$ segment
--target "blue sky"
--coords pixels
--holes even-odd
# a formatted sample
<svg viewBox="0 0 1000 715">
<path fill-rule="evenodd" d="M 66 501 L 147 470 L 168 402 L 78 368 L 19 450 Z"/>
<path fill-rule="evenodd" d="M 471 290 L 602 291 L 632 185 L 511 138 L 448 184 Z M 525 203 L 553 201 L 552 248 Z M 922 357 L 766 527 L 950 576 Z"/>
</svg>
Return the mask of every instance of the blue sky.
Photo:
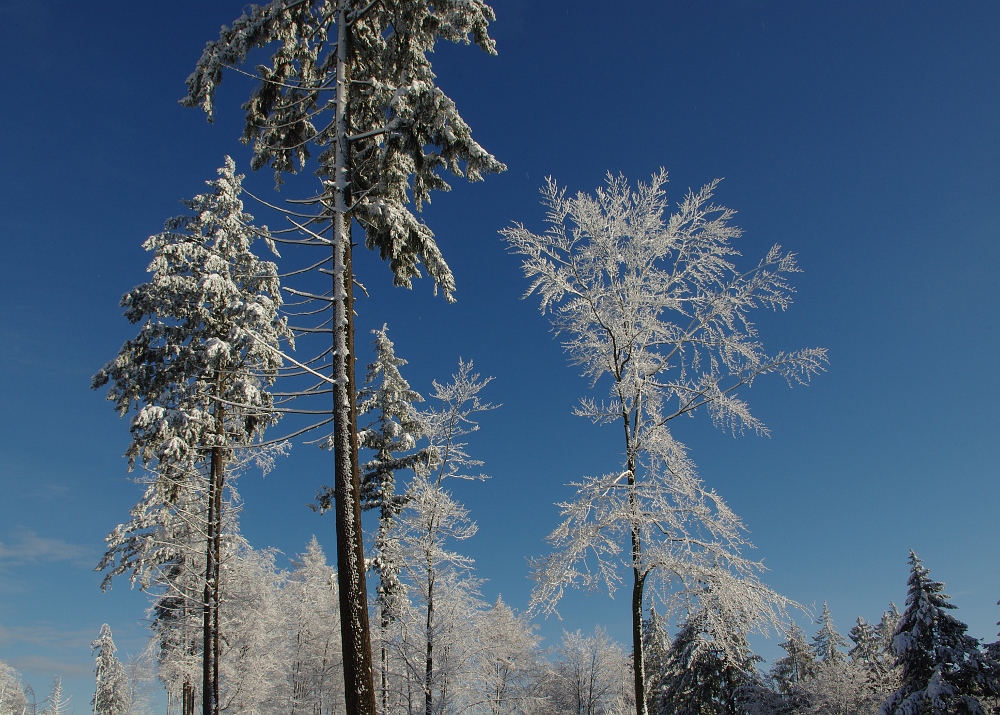
<svg viewBox="0 0 1000 715">
<path fill-rule="evenodd" d="M 485 417 L 469 448 L 494 479 L 456 488 L 481 529 L 462 549 L 475 558 L 486 596 L 524 607 L 530 589 L 524 557 L 542 552 L 570 480 L 613 469 L 621 456 L 616 434 L 573 417 L 569 410 L 587 390 L 532 301 L 519 300 L 527 284 L 496 232 L 514 221 L 542 229 L 538 190 L 549 174 L 574 191 L 596 188 L 608 171 L 643 180 L 662 165 L 671 171 L 670 197 L 722 176 L 718 201 L 737 210 L 745 259 L 752 262 L 775 242 L 799 253 L 796 302 L 786 314 L 758 316 L 765 345 L 772 351 L 809 346 L 829 347 L 831 369 L 803 390 L 765 379 L 744 395 L 773 434 L 732 438 L 700 415 L 675 427 L 704 476 L 746 520 L 772 587 L 805 604 L 828 602 L 844 635 L 857 615 L 875 620 L 891 600 L 904 605 L 907 549 L 914 548 L 948 589 L 974 636 L 994 639 L 1000 589 L 998 558 L 998 268 L 1000 264 L 1000 5 L 986 2 L 623 2 L 496 0 L 498 58 L 468 47 L 441 47 L 433 58 L 436 73 L 483 145 L 509 166 L 508 173 L 437 196 L 425 215 L 458 279 L 457 305 L 446 305 L 425 280 L 409 291 L 396 289 L 374 253 L 358 256 L 359 272 L 372 297 L 359 302 L 359 346 L 370 329 L 387 322 L 412 385 L 426 394 L 432 378 L 447 379 L 461 356 L 495 379 L 485 396 L 504 406 Z M 5 93 L 0 123 L 0 396 L 0 658 L 14 664 L 42 696 L 57 671 L 67 677 L 77 714 L 89 710 L 90 642 L 108 621 L 122 650 L 136 652 L 145 640 L 145 598 L 122 583 L 102 596 L 96 572 L 104 538 L 140 496 L 124 469 L 127 428 L 88 380 L 133 331 L 118 309 L 119 296 L 144 279 L 147 258 L 139 245 L 211 178 L 227 153 L 248 172 L 247 150 L 237 142 L 247 84 L 228 76 L 218 98 L 218 122 L 176 105 L 202 46 L 242 10 L 226 3 L 80 3 L 0 0 Z M 324 455 L 300 444 L 266 481 L 250 473 L 242 480 L 244 532 L 256 547 L 273 546 L 291 557 L 316 533 L 332 560 L 333 522 L 304 508 L 332 468 Z M 582 593 L 567 598 L 563 621 L 539 624 L 550 645 L 564 628 L 590 630 L 599 623 L 626 639 L 627 601 Z M 308 175 L 282 193 L 295 198 L 315 185 Z M 266 171 L 246 183 L 266 195 L 273 182 Z M 758 647 L 770 659 L 775 639 Z"/>
</svg>

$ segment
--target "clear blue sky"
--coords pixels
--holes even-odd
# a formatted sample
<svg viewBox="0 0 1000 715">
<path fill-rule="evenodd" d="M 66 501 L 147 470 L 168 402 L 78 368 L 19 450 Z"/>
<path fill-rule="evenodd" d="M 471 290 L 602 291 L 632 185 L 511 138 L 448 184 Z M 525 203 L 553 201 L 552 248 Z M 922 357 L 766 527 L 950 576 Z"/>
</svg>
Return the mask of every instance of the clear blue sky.
<svg viewBox="0 0 1000 715">
<path fill-rule="evenodd" d="M 482 529 L 463 549 L 476 559 L 485 594 L 524 608 L 530 587 L 524 557 L 542 552 L 570 480 L 614 469 L 621 457 L 616 437 L 569 414 L 586 389 L 531 301 L 519 300 L 526 285 L 515 257 L 506 254 L 497 231 L 515 220 L 542 229 L 538 190 L 547 174 L 574 190 L 592 190 L 609 170 L 641 180 L 665 165 L 673 198 L 716 177 L 724 177 L 717 199 L 738 211 L 744 255 L 752 262 L 775 241 L 799 253 L 796 302 L 787 314 L 759 316 L 764 342 L 772 350 L 825 345 L 831 369 L 806 389 L 788 390 L 780 380 L 763 380 L 745 395 L 774 436 L 734 438 L 712 428 L 704 414 L 675 427 L 704 476 L 747 521 L 772 587 L 805 604 L 828 602 L 842 634 L 859 614 L 875 620 L 891 600 L 904 605 L 907 549 L 914 548 L 949 591 L 974 636 L 994 639 L 1000 589 L 997 552 L 1000 445 L 997 308 L 1000 259 L 1000 5 L 993 2 L 628 2 L 496 0 L 498 58 L 467 47 L 441 47 L 433 58 L 440 85 L 455 101 L 480 142 L 510 167 L 506 174 L 438 196 L 425 214 L 458 278 L 457 306 L 433 297 L 428 280 L 408 292 L 394 288 L 374 253 L 359 256 L 359 269 L 373 298 L 359 302 L 359 346 L 369 330 L 387 321 L 413 387 L 426 393 L 432 378 L 446 379 L 461 356 L 495 379 L 486 397 L 501 403 L 469 446 L 494 479 L 457 490 Z M 105 537 L 140 496 L 124 471 L 127 428 L 88 380 L 133 331 L 118 309 L 119 296 L 143 280 L 147 258 L 139 245 L 204 184 L 228 152 L 248 172 L 247 151 L 237 141 L 248 85 L 229 75 L 219 93 L 217 124 L 176 105 L 202 46 L 242 12 L 239 2 L 82 3 L 0 0 L 4 92 L 0 125 L 0 658 L 14 664 L 43 696 L 56 672 L 66 675 L 77 715 L 89 711 L 91 664 L 88 645 L 106 621 L 123 651 L 136 652 L 145 640 L 145 597 L 122 583 L 103 596 L 94 571 Z M 273 476 L 243 478 L 243 530 L 253 544 L 293 555 L 316 533 L 332 558 L 333 522 L 304 508 L 331 469 L 325 456 L 299 445 Z M 626 639 L 627 601 L 596 594 L 568 598 L 563 621 L 540 625 L 550 645 L 563 627 L 590 631 L 597 622 Z M 267 171 L 247 183 L 265 195 L 272 184 Z M 776 651 L 774 639 L 759 648 L 770 659 Z"/>
</svg>

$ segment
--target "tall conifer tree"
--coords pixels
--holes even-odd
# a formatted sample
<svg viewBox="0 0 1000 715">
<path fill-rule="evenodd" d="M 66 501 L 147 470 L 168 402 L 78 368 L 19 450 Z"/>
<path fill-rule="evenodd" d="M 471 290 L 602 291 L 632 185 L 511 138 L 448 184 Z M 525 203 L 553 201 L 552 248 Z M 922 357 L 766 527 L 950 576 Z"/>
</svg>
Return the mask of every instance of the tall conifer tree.
<svg viewBox="0 0 1000 715">
<path fill-rule="evenodd" d="M 256 439 L 279 417 L 268 389 L 280 366 L 279 343 L 290 336 L 284 319 L 277 314 L 282 301 L 275 263 L 259 260 L 250 247 L 258 237 L 274 252 L 275 248 L 268 231 L 255 227 L 240 198 L 243 175 L 236 175 L 234 162 L 228 156 L 217 180 L 208 183 L 212 191 L 184 202 L 192 213 L 167 220 L 164 231 L 149 238 L 143 246 L 154 255 L 148 269 L 153 278 L 129 292 L 120 301 L 130 322 L 141 325 L 138 336 L 124 344 L 118 355 L 93 377 L 94 389 L 110 383 L 108 396 L 121 415 L 137 410 L 131 424 L 132 442 L 126 453 L 131 470 L 137 459 L 155 475 L 143 500 L 132 512 L 133 520 L 120 526 L 108 536 L 108 551 L 97 568 L 109 570 L 102 586 L 107 587 L 112 577 L 128 572 L 145 588 L 155 582 L 166 589 L 164 605 L 183 595 L 182 611 L 190 616 L 194 598 L 190 582 L 179 588 L 172 587 L 196 563 L 192 554 L 176 539 L 202 540 L 204 557 L 200 600 L 203 619 L 202 662 L 203 713 L 213 715 L 218 712 L 219 594 L 226 473 L 237 451 L 252 449 Z M 183 699 L 188 710 L 192 697 L 188 692 Z M 177 533 L 165 533 L 168 522 Z"/>
<path fill-rule="evenodd" d="M 247 102 L 244 141 L 253 144 L 255 169 L 269 164 L 279 178 L 306 165 L 311 147 L 320 149 L 316 171 L 322 181 L 317 213 L 303 229 L 313 244 L 329 250 L 332 285 L 328 294 L 313 297 L 326 303 L 332 311 L 332 360 L 327 378 L 333 390 L 333 434 L 329 442 L 335 453 L 334 482 L 331 497 L 335 510 L 348 715 L 374 715 L 375 705 L 361 526 L 354 341 L 354 314 L 351 224 L 356 220 L 365 232 L 365 243 L 389 261 L 396 285 L 409 286 L 421 263 L 449 299 L 455 288 L 454 278 L 437 247 L 432 231 L 409 210 L 411 200 L 419 211 L 432 190 L 449 188 L 439 173 L 443 168 L 474 181 L 506 168 L 472 139 L 471 132 L 451 101 L 438 87 L 427 56 L 439 40 L 476 44 L 491 55 L 496 51 L 487 29 L 494 12 L 481 0 L 276 0 L 262 7 L 255 6 L 208 44 L 188 84 L 187 106 L 202 106 L 211 119 L 214 93 L 225 69 L 241 64 L 254 48 L 278 45 L 269 64 L 258 64 L 260 83 Z"/>
<path fill-rule="evenodd" d="M 414 405 L 424 398 L 409 386 L 398 369 L 407 363 L 395 355 L 394 346 L 387 334 L 387 325 L 380 330 L 373 331 L 376 360 L 368 366 L 365 384 L 359 392 L 359 413 L 371 416 L 371 423 L 359 433 L 359 447 L 373 451 L 372 458 L 362 465 L 361 500 L 363 509 L 378 510 L 379 520 L 374 540 L 375 557 L 370 565 L 378 577 L 376 604 L 379 617 L 380 663 L 380 701 L 383 713 L 389 709 L 389 627 L 399 616 L 406 590 L 399 577 L 403 567 L 401 547 L 394 525 L 407 500 L 405 495 L 396 493 L 396 472 L 426 463 L 429 456 L 426 449 L 415 449 L 423 434 L 422 420 Z"/>
</svg>

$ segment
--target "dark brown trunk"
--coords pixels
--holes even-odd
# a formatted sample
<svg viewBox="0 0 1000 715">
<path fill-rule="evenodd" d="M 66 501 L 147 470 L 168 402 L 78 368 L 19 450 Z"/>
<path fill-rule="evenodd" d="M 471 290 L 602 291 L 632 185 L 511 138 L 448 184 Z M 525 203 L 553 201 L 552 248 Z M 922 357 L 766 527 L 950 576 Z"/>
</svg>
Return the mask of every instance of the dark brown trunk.
<svg viewBox="0 0 1000 715">
<path fill-rule="evenodd" d="M 225 477 L 225 452 L 220 448 L 216 467 L 215 506 L 216 526 L 214 536 L 213 604 L 212 611 L 213 618 L 212 631 L 212 715 L 218 715 L 220 707 L 219 698 L 220 681 L 219 674 L 221 652 L 220 648 L 221 590 L 221 535 L 223 526 L 222 513 L 222 499 Z"/>
<path fill-rule="evenodd" d="M 432 693 L 433 658 L 433 629 L 434 607 L 434 580 L 433 565 L 429 565 L 428 588 L 428 599 L 426 623 L 426 650 L 424 691 L 425 697 L 425 715 L 432 715 L 433 698 Z"/>
<path fill-rule="evenodd" d="M 360 506 L 360 473 L 358 461 L 353 303 L 353 274 L 351 264 L 351 220 L 348 210 L 350 204 L 351 166 L 349 141 L 350 29 L 347 19 L 350 2 L 341 0 L 337 13 L 337 51 L 336 130 L 334 171 L 333 250 L 334 345 L 333 370 L 335 484 L 334 488 L 339 592 L 340 601 L 346 709 L 347 715 L 376 715 L 376 702 L 374 688 Z"/>
<path fill-rule="evenodd" d="M 390 620 L 383 609 L 381 621 L 381 642 L 380 646 L 381 664 L 381 687 L 382 715 L 388 715 L 389 710 L 388 703 L 388 650 L 386 646 L 387 630 L 390 624 Z"/>
<path fill-rule="evenodd" d="M 338 574 L 347 710 L 348 715 L 376 715 L 374 692 L 360 508 L 360 493 L 356 420 L 356 388 L 354 376 L 352 275 L 350 267 L 349 228 L 345 237 L 346 263 L 343 280 L 346 297 L 347 325 L 337 329 L 346 330 L 347 355 L 334 358 L 347 361 L 340 369 L 346 373 L 346 386 L 334 385 L 335 506 L 338 556 Z"/>
<path fill-rule="evenodd" d="M 182 690 L 182 715 L 194 715 L 195 697 L 195 690 L 190 681 L 185 680 Z"/>
<path fill-rule="evenodd" d="M 631 550 L 633 573 L 632 604 L 631 602 L 633 662 L 636 715 L 647 715 L 647 709 L 645 700 L 644 663 L 642 644 L 643 599 L 645 575 L 643 571 L 641 535 L 637 524 L 631 524 Z M 629 472 L 628 483 L 630 503 L 634 512 L 636 508 L 636 459 L 630 456 L 628 463 Z"/>
<path fill-rule="evenodd" d="M 208 496 L 208 509 L 206 529 L 206 568 L 203 595 L 203 662 L 202 703 L 203 715 L 218 715 L 219 673 L 219 628 L 221 537 L 222 521 L 221 517 L 225 454 L 223 446 L 214 444 L 210 453 Z M 217 400 L 214 406 L 215 432 L 217 438 L 224 436 L 225 419 L 224 406 Z M 216 379 L 216 396 L 221 395 L 222 389 L 221 377 Z"/>
</svg>

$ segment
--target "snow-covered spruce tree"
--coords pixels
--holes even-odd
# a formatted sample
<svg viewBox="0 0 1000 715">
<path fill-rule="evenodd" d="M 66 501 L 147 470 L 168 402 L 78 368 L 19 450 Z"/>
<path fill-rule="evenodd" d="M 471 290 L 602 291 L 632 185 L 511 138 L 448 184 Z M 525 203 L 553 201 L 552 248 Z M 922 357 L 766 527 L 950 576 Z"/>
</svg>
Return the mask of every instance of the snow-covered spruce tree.
<svg viewBox="0 0 1000 715">
<path fill-rule="evenodd" d="M 863 617 L 858 616 L 855 624 L 849 632 L 849 638 L 854 645 L 849 649 L 848 656 L 852 662 L 863 664 L 866 669 L 872 669 L 878 660 L 880 641 L 876 627 L 867 622 Z"/>
<path fill-rule="evenodd" d="M 890 610 L 885 612 L 879 625 L 872 625 L 859 616 L 856 625 L 851 629 L 849 636 L 854 645 L 848 653 L 851 662 L 865 671 L 871 686 L 874 690 L 885 693 L 882 699 L 898 687 L 897 671 L 893 666 L 895 658 L 891 650 L 892 633 L 899 618 L 895 605 L 891 604 Z"/>
<path fill-rule="evenodd" d="M 394 525 L 406 501 L 406 496 L 396 491 L 396 472 L 413 468 L 428 461 L 427 449 L 417 450 L 417 443 L 423 436 L 422 423 L 414 403 L 423 402 L 423 397 L 411 388 L 398 369 L 407 363 L 395 355 L 394 346 L 387 336 L 387 325 L 374 332 L 375 361 L 368 365 L 366 380 L 358 395 L 359 414 L 370 416 L 371 423 L 359 432 L 359 448 L 373 452 L 372 458 L 363 464 L 360 495 L 363 510 L 378 510 L 378 525 L 374 538 L 374 557 L 371 561 L 371 568 L 378 578 L 376 608 L 379 624 L 379 687 L 381 712 L 389 712 L 390 626 L 397 618 L 405 598 L 405 589 L 400 579 L 402 553 Z"/>
<path fill-rule="evenodd" d="M 814 654 L 806 641 L 804 633 L 798 626 L 793 624 L 787 631 L 786 640 L 779 645 L 787 654 L 776 661 L 770 672 L 770 676 L 782 694 L 789 695 L 797 684 L 815 675 L 817 666 Z"/>
<path fill-rule="evenodd" d="M 751 578 L 757 568 L 738 556 L 740 524 L 736 517 L 696 481 L 667 425 L 675 418 L 706 407 L 715 422 L 735 430 L 767 431 L 737 394 L 761 375 L 779 372 L 790 384 L 807 382 L 827 362 L 825 349 L 810 349 L 767 355 L 761 345 L 749 312 L 758 307 L 786 308 L 791 300 L 787 274 L 798 271 L 794 256 L 775 245 L 755 267 L 742 271 L 733 262 L 740 230 L 728 223 L 734 212 L 710 203 L 717 181 L 685 197 L 675 213 L 666 218 L 665 171 L 633 190 L 624 178 L 609 176 L 607 188 L 570 197 L 551 179 L 542 191 L 549 229 L 538 236 L 519 223 L 503 231 L 512 252 L 524 257 L 523 268 L 531 283 L 527 294 L 537 293 L 571 357 L 593 384 L 608 380 L 609 402 L 584 399 L 576 413 L 599 423 L 619 423 L 624 431 L 624 463 L 620 472 L 580 483 L 577 502 L 563 505 L 566 521 L 551 535 L 558 554 L 540 563 L 535 603 L 552 604 L 565 584 L 593 581 L 594 576 L 571 567 L 590 550 L 610 557 L 625 553 L 624 563 L 614 568 L 605 558 L 598 573 L 610 586 L 619 580 L 621 565 L 632 571 L 632 611 L 636 704 L 641 715 L 645 708 L 641 631 L 646 580 L 666 557 L 670 575 L 697 580 L 697 568 L 665 554 L 680 543 L 704 545 L 711 563 L 724 550 L 731 569 L 742 578 Z M 679 508 L 671 493 L 682 494 L 692 508 L 680 507 L 690 523 L 706 528 L 709 541 L 692 538 L 691 527 L 670 523 Z M 643 492 L 651 489 L 671 495 L 661 498 Z M 761 593 L 755 583 L 747 592 Z"/>
<path fill-rule="evenodd" d="M 669 624 L 657 611 L 652 605 L 649 617 L 643 622 L 643 644 L 644 666 L 646 677 L 645 691 L 647 700 L 647 711 L 653 715 L 660 713 L 664 705 L 662 696 L 668 657 L 673 639 L 669 633 Z"/>
<path fill-rule="evenodd" d="M 96 651 L 96 664 L 95 668 L 96 684 L 95 695 L 92 702 L 94 715 L 124 715 L 129 709 L 129 690 L 125 668 L 115 655 L 116 649 L 113 641 L 111 629 L 107 624 L 103 624 L 98 637 L 91 645 L 92 651 Z"/>
<path fill-rule="evenodd" d="M 837 631 L 833 623 L 832 616 L 827 603 L 823 602 L 823 610 L 819 619 L 820 629 L 813 638 L 812 647 L 814 656 L 817 662 L 823 664 L 837 664 L 842 663 L 847 659 L 842 649 L 847 647 L 847 642 Z"/>
<path fill-rule="evenodd" d="M 319 149 L 316 171 L 322 181 L 317 214 L 303 228 L 310 242 L 330 252 L 331 291 L 314 297 L 332 308 L 333 355 L 328 377 L 333 389 L 334 432 L 329 443 L 335 453 L 333 500 L 335 506 L 345 671 L 349 714 L 375 715 L 360 509 L 354 341 L 354 316 L 351 223 L 355 219 L 365 232 L 365 243 L 389 261 L 396 285 L 409 286 L 421 263 L 449 299 L 455 288 L 454 278 L 435 242 L 432 231 L 408 208 L 412 199 L 418 211 L 434 189 L 447 190 L 441 169 L 475 181 L 506 168 L 476 142 L 452 101 L 436 86 L 428 56 L 439 40 L 476 44 L 491 55 L 496 51 L 487 29 L 495 14 L 482 0 L 384 0 L 276 0 L 243 16 L 208 44 L 188 84 L 187 106 L 202 106 L 211 120 L 214 94 L 225 69 L 240 65 L 254 48 L 277 44 L 269 64 L 258 64 L 260 83 L 244 107 L 247 112 L 243 141 L 253 143 L 254 169 L 270 164 L 277 176 L 306 166 L 311 146 Z M 329 226 L 329 239 L 320 235 Z"/>
<path fill-rule="evenodd" d="M 176 572 L 162 565 L 176 561 L 181 555 L 162 540 L 161 520 L 191 508 L 200 499 L 203 512 L 190 527 L 203 530 L 204 572 L 202 583 L 202 694 L 204 715 L 218 713 L 219 591 L 224 495 L 227 467 L 233 463 L 235 450 L 251 450 L 261 433 L 278 419 L 268 387 L 280 366 L 279 341 L 290 337 L 284 318 L 277 316 L 282 299 L 275 264 L 258 259 L 250 247 L 258 237 L 275 253 L 274 243 L 266 229 L 255 228 L 240 199 L 242 175 L 236 175 L 233 161 L 227 156 L 217 180 L 208 182 L 213 191 L 183 202 L 193 213 L 167 220 L 164 231 L 148 239 L 143 247 L 154 254 L 148 270 L 154 277 L 122 297 L 128 321 L 142 326 L 137 337 L 125 343 L 117 356 L 92 378 L 94 389 L 111 383 L 108 395 L 122 416 L 136 408 L 131 424 L 132 443 L 126 453 L 131 470 L 137 458 L 152 471 L 154 479 L 131 521 L 118 527 L 108 538 L 109 549 L 98 568 L 108 570 L 104 588 L 113 576 L 128 572 L 145 587 L 151 583 L 150 570 L 161 576 Z"/>
<path fill-rule="evenodd" d="M 723 631 L 713 630 L 713 622 L 704 610 L 699 610 L 686 619 L 675 636 L 664 658 L 662 675 L 655 709 L 650 709 L 651 715 L 735 715 L 739 710 L 740 689 L 758 685 L 760 680 L 755 664 L 762 659 L 752 652 L 738 624 L 733 624 Z"/>
<path fill-rule="evenodd" d="M 28 708 L 28 702 L 21 681 L 21 676 L 18 671 L 3 661 L 0 661 L 0 715 L 24 715 Z"/>
<path fill-rule="evenodd" d="M 901 685 L 882 705 L 879 715 L 948 715 L 957 714 L 980 715 L 984 711 L 979 700 L 984 697 L 998 694 L 996 682 L 992 679 L 989 666 L 980 650 L 978 640 L 966 634 L 967 626 L 947 612 L 955 607 L 944 592 L 944 584 L 931 580 L 929 571 L 911 549 L 909 560 L 911 568 L 906 607 L 897 624 L 893 640 L 896 664 L 901 667 Z"/>
</svg>

